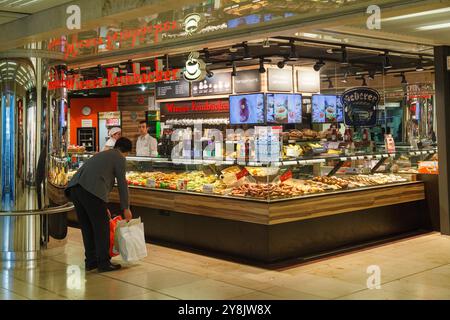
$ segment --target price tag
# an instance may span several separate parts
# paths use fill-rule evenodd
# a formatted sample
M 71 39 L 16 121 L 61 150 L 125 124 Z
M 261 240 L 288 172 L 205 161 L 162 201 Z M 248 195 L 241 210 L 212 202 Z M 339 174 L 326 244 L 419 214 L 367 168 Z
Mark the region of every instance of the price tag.
M 363 156 L 358 156 L 357 158 L 360 160 L 364 160 L 366 158 Z
M 307 163 L 307 161 L 303 160 L 302 160 L 298 162 L 300 166 L 301 165 L 306 165 Z
M 280 176 L 280 181 L 283 182 L 288 180 L 292 178 L 293 176 L 292 172 L 293 171 L 289 170 L 288 171 L 284 173 L 284 174 Z
M 423 153 L 419 151 L 415 153 L 417 154 L 415 155 L 421 155 Z
M 355 156 L 353 156 L 349 158 L 351 159 L 349 160 L 356 160 L 359 158 Z
M 147 187 L 151 188 L 155 188 L 156 184 L 156 181 L 153 179 L 147 179 L 146 183 Z
M 342 157 L 341 156 L 340 161 L 344 161 L 342 162 L 347 161 L 347 158 L 346 157 Z
M 249 162 L 248 165 L 251 166 L 262 166 L 262 163 L 258 162 Z
M 383 157 L 380 155 L 376 155 L 375 157 L 376 159 L 380 159 Z
M 237 164 L 243 166 L 247 165 L 246 164 L 245 162 L 241 161 L 237 161 Z
M 236 177 L 238 181 L 239 180 L 245 177 L 246 176 L 250 175 L 249 174 L 248 170 L 245 168 L 243 168 L 240 172 L 236 173 Z
M 283 165 L 296 165 L 299 163 L 296 161 L 283 161 Z
M 212 184 L 204 184 L 203 187 L 203 193 L 214 193 L 214 185 Z
M 383 154 L 383 157 L 387 158 L 390 157 L 389 154 Z

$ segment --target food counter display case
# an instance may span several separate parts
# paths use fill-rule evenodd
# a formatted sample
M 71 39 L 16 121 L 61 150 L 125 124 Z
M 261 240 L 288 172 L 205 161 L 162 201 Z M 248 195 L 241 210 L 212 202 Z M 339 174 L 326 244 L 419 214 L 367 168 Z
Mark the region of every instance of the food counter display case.
M 291 258 L 302 259 L 352 247 L 430 229 L 431 221 L 425 197 L 425 184 L 417 178 L 415 165 L 435 155 L 437 150 L 431 148 L 426 150 L 411 150 L 394 153 L 371 152 L 348 155 L 333 153 L 324 150 L 321 154 L 293 157 L 284 157 L 282 161 L 262 163 L 232 160 L 181 160 L 173 161 L 168 159 L 129 157 L 127 176 L 133 213 L 143 219 L 147 236 L 151 239 L 266 262 L 274 262 Z M 116 189 L 111 196 L 111 202 L 118 202 L 118 194 Z

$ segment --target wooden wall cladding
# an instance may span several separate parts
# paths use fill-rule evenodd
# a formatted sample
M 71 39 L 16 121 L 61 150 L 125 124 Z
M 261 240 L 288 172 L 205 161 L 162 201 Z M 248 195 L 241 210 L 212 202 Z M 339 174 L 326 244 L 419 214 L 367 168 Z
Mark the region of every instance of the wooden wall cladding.
M 134 91 L 129 92 L 119 92 L 118 99 L 118 107 L 120 111 L 146 111 L 149 109 L 150 99 L 150 92 Z
M 397 185 L 381 186 L 363 190 L 353 190 L 332 194 L 315 195 L 299 199 L 271 202 L 250 201 L 192 194 L 188 194 L 166 191 L 160 191 L 130 187 L 130 199 L 131 205 L 191 214 L 266 225 L 271 225 L 351 212 L 403 203 L 425 200 L 424 184 L 420 182 L 412 182 Z M 118 203 L 119 199 L 116 188 L 110 196 L 110 201 Z
M 136 142 L 139 135 L 138 126 L 140 121 L 145 120 L 145 111 L 122 111 L 122 136 L 127 138 L 131 140 L 133 146 L 132 153 L 134 154 L 136 151 Z

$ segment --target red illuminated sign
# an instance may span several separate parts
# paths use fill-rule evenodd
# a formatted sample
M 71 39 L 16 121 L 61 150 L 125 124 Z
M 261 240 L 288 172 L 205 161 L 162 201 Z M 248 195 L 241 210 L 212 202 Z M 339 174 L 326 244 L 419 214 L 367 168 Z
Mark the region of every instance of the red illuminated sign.
M 115 32 L 110 34 L 105 37 L 101 37 L 78 40 L 77 36 L 75 35 L 70 43 L 62 39 L 57 39 L 50 42 L 48 46 L 49 51 L 60 46 L 63 52 L 65 52 L 65 58 L 75 57 L 79 54 L 79 49 L 86 48 L 95 48 L 101 45 L 105 45 L 105 50 L 112 50 L 118 47 L 123 48 L 123 42 L 131 39 L 131 48 L 134 48 L 136 45 L 145 43 L 145 37 L 150 34 L 153 34 L 154 38 L 154 43 L 158 43 L 160 33 L 177 29 L 177 21 L 168 21 L 160 24 L 144 26 L 140 28 L 132 30 L 126 30 L 119 32 Z
M 62 72 L 57 75 L 54 74 L 50 76 L 50 80 L 48 84 L 48 89 L 53 90 L 65 88 L 71 91 L 102 88 L 113 87 L 142 84 L 173 80 L 177 80 L 180 69 L 171 69 L 164 71 L 158 70 L 145 73 L 138 73 L 137 69 L 133 74 L 125 75 L 120 75 L 115 72 L 113 68 L 107 68 L 107 78 L 100 78 L 89 80 L 82 80 L 79 74 L 67 76 Z
M 211 101 L 209 100 L 197 101 L 177 102 L 173 102 L 161 103 L 161 114 L 175 114 L 198 113 L 229 113 L 229 100 L 220 100 L 215 100 Z

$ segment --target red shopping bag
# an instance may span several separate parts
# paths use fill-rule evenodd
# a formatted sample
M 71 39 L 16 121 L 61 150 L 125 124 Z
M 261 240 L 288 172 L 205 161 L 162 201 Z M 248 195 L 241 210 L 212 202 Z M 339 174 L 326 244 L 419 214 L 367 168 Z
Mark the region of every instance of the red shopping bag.
M 118 255 L 119 255 L 119 253 L 115 253 L 114 246 L 115 230 L 118 222 L 122 220 L 122 218 L 123 217 L 119 216 L 114 217 L 116 218 L 110 219 L 110 249 L 109 254 L 110 252 L 110 257 L 114 257 Z

